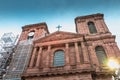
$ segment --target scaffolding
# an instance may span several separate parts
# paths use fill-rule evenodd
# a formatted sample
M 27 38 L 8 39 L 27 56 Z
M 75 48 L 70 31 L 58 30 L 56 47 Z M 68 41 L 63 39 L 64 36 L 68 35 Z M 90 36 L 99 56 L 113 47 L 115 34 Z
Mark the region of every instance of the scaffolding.
M 12 32 L 8 33 L 4 33 L 2 37 L 0 39 L 0 79 L 2 79 L 4 74 L 6 73 L 7 68 L 9 65 L 12 58 L 13 50 L 15 46 L 18 39 L 18 35 L 15 36 Z
M 33 40 L 37 40 L 35 39 L 27 39 L 29 40 L 25 40 L 19 41 L 20 42 L 16 45 L 15 52 L 14 54 L 13 54 L 11 62 L 8 68 L 7 69 L 6 73 L 3 78 L 3 80 L 21 80 L 21 75 L 26 69 L 28 65 L 32 51 L 33 47 Z M 43 33 L 43 35 L 38 38 L 40 38 L 44 37 L 48 34 L 45 33 L 47 32 Z M 8 39 L 11 41 L 12 41 L 12 39 Z M 6 38 L 5 41 L 7 42 Z
M 15 55 L 14 53 L 13 58 L 10 64 L 9 69 L 8 69 L 6 74 L 3 80 L 21 80 L 21 75 L 26 68 L 29 62 L 30 56 L 32 51 L 33 45 L 32 44 L 32 40 L 27 40 L 25 41 L 20 41 L 18 45 L 17 46 L 16 50 L 15 51 Z

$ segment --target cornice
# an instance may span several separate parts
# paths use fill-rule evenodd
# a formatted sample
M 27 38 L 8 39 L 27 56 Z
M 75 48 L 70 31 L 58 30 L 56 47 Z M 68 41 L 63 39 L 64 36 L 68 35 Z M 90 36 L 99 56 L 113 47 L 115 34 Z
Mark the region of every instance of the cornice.
M 31 24 L 23 26 L 22 29 L 24 31 L 29 30 L 27 29 L 37 27 L 40 28 L 45 28 L 43 29 L 47 30 L 48 34 L 49 32 L 49 31 L 46 23 L 44 22 L 41 23 Z M 42 27 L 42 25 L 43 25 L 43 26 Z
M 46 25 L 46 23 L 44 22 L 41 23 L 31 24 L 23 26 L 22 29 L 35 26 Z
M 101 19 L 104 15 L 100 13 L 96 13 L 98 14 L 93 14 L 85 16 L 79 16 L 75 18 L 75 21 L 79 19 L 83 19 L 94 18 L 96 19 L 101 17 Z

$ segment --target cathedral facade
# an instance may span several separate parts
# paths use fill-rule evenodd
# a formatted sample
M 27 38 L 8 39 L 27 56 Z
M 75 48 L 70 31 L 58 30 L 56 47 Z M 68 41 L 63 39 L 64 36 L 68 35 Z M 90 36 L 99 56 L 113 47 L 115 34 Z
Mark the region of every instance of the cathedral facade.
M 120 52 L 118 47 L 115 41 L 115 36 L 111 34 L 104 21 L 104 15 L 102 14 L 93 14 L 91 15 L 77 17 L 75 18 L 76 32 L 76 33 L 60 31 L 56 31 L 56 32 L 50 34 L 46 23 L 44 23 L 29 25 L 22 27 L 22 32 L 19 41 L 19 43 L 23 41 L 28 40 L 28 41 L 32 40 L 32 49 L 30 53 L 30 57 L 28 58 L 28 62 L 25 69 L 21 75 L 22 80 L 111 80 L 112 72 L 106 64 L 107 64 L 107 60 L 110 58 L 115 58 L 119 60 L 120 58 Z

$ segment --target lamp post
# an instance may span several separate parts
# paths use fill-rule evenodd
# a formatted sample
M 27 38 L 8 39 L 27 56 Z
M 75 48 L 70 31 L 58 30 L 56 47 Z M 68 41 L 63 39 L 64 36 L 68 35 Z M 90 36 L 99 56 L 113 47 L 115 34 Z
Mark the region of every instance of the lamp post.
M 120 80 L 120 67 L 119 62 L 115 59 L 109 59 L 107 64 L 110 69 L 115 71 L 114 72 L 113 74 L 114 80 Z

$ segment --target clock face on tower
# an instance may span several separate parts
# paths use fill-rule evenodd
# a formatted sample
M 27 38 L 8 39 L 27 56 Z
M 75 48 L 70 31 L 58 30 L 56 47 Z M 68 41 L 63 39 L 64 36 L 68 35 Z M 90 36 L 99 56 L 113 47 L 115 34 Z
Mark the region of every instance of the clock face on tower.
M 28 38 L 29 40 L 33 38 L 34 37 L 34 33 L 36 32 L 31 32 L 28 34 Z
M 31 32 L 27 35 L 30 36 L 34 36 L 34 32 Z

